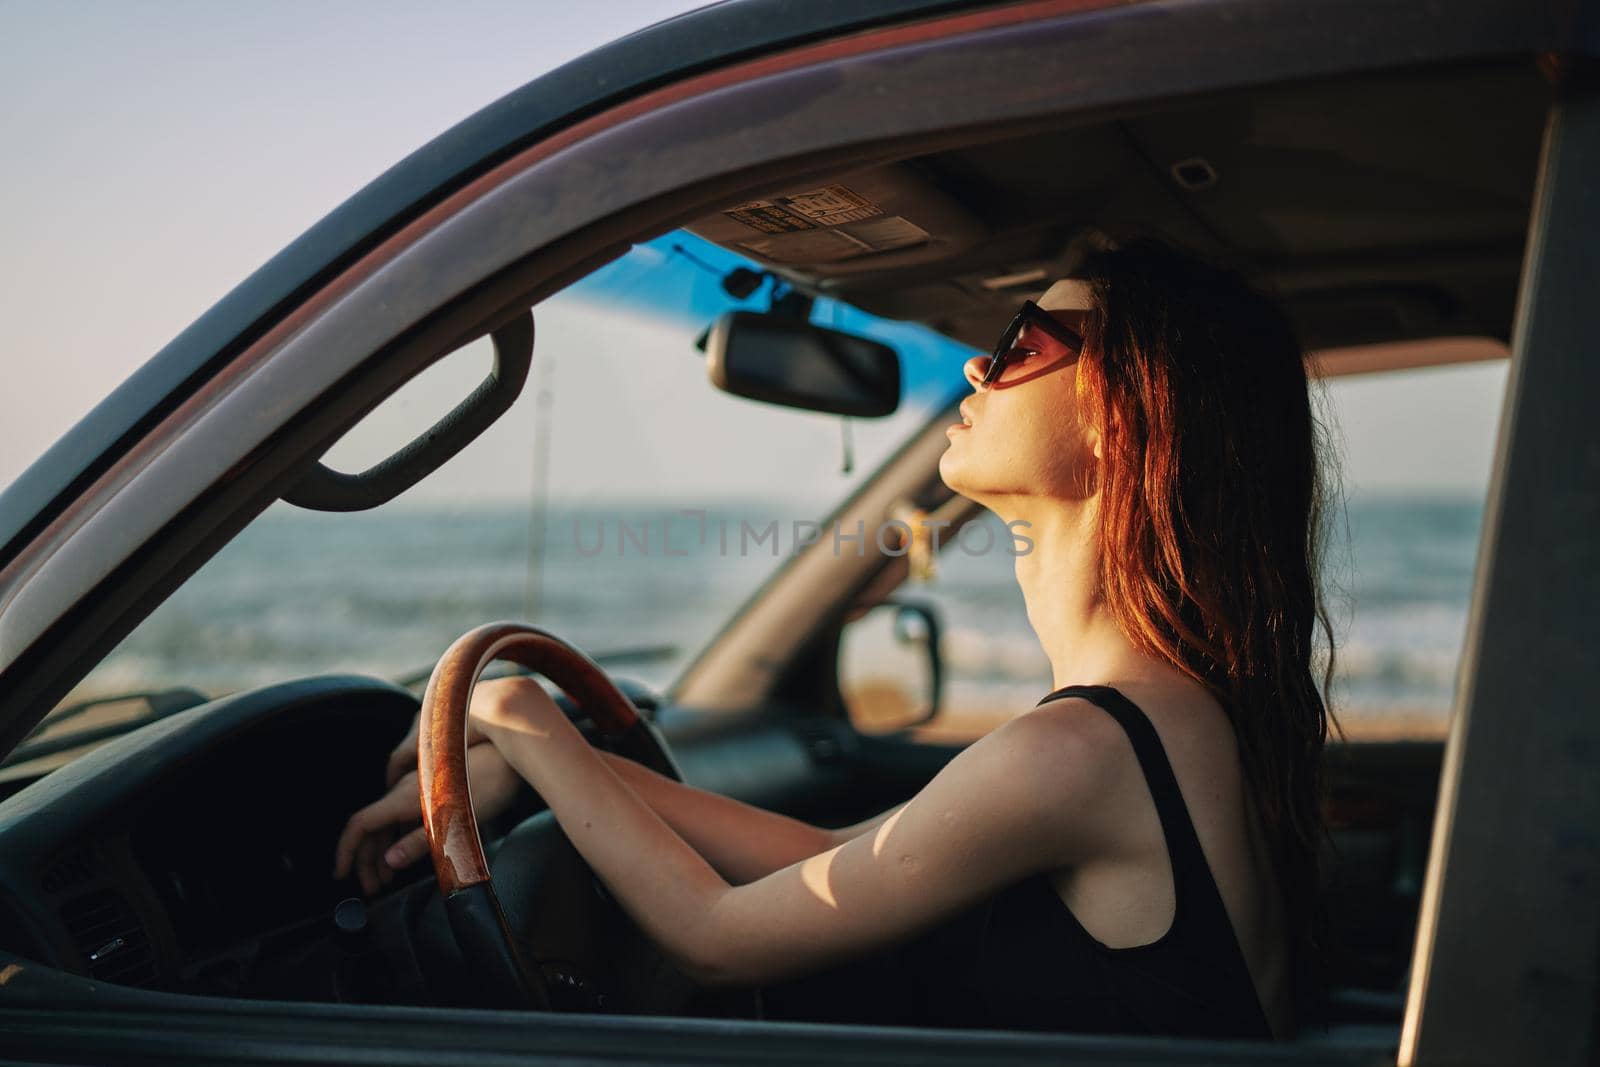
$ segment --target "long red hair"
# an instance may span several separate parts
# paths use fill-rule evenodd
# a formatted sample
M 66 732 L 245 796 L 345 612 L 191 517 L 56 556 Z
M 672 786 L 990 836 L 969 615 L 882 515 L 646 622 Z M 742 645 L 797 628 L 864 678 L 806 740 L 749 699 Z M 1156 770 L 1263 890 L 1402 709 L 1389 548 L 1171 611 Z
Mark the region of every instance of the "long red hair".
M 1247 784 L 1270 842 L 1300 974 L 1296 990 L 1303 1012 L 1314 995 L 1320 903 L 1319 853 L 1324 841 L 1322 755 L 1332 721 L 1326 698 L 1334 666 L 1334 637 L 1319 586 L 1326 514 L 1335 490 L 1324 455 L 1327 432 L 1313 412 L 1307 363 L 1287 316 L 1273 297 L 1249 284 L 1242 274 L 1149 236 L 1091 253 L 1077 272 L 1092 286 L 1093 302 L 1078 379 L 1085 411 L 1102 435 L 1102 458 L 1096 471 L 1100 492 L 1101 585 L 1106 606 L 1126 636 L 1138 647 L 1175 665 L 1213 694 L 1232 719 Z M 1314 652 L 1314 633 L 1319 622 L 1326 642 Z M 1320 687 L 1313 664 L 1322 659 Z

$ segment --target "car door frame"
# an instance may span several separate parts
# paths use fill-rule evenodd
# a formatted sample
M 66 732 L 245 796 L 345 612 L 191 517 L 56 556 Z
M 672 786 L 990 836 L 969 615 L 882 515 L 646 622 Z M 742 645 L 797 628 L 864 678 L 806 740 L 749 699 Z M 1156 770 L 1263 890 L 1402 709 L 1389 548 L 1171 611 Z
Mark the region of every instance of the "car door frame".
M 1600 82 L 1593 64 L 1573 57 L 1551 66 L 1560 95 L 1547 120 L 1516 314 L 1511 363 L 1476 565 L 1474 588 L 1442 772 L 1401 1046 L 1401 1063 L 1589 1063 L 1600 1053 L 1600 987 L 1596 949 L 1600 941 L 1600 720 L 1592 704 L 1595 662 L 1590 632 L 1600 601 L 1600 451 L 1593 433 L 1592 399 L 1600 394 L 1600 308 L 1584 281 L 1600 275 L 1600 204 L 1593 192 L 1600 175 Z

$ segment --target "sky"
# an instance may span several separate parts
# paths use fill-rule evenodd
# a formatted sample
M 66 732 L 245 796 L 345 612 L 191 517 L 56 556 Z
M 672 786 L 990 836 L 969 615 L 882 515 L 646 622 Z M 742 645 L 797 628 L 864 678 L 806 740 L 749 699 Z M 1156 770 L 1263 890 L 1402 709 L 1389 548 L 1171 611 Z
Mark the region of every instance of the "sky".
M 535 2 L 224 4 L 183 0 L 55 3 L 0 0 L 0 140 L 7 154 L 0 176 L 0 336 L 7 398 L 0 444 L 0 488 L 7 484 L 111 389 L 250 273 L 357 190 L 440 132 L 537 76 L 624 33 L 701 5 L 689 0 L 608 0 L 599 19 L 594 5 Z M 524 496 L 533 473 L 533 408 L 542 390 L 555 408 L 552 486 L 617 492 L 694 492 L 711 485 L 778 484 L 835 493 L 854 480 L 841 473 L 843 427 L 831 417 L 772 410 L 714 392 L 690 361 L 702 302 L 658 322 L 654 312 L 601 314 L 576 290 L 539 308 L 539 344 L 532 393 L 479 445 L 425 482 L 421 494 L 490 499 Z M 1343 380 L 1329 390 L 1348 486 L 1359 489 L 1439 488 L 1482 492 L 1490 465 L 1506 365 L 1498 363 Z M 481 375 L 482 351 L 440 366 L 426 385 L 397 396 L 335 453 L 355 470 L 445 409 Z M 888 420 L 854 425 L 858 476 L 908 430 L 920 408 Z M 602 391 L 576 357 L 597 347 L 613 352 Z M 582 436 L 619 410 L 629 414 L 622 432 Z M 738 445 L 758 419 L 770 438 L 758 452 Z M 642 349 L 651 350 L 648 368 L 626 362 Z

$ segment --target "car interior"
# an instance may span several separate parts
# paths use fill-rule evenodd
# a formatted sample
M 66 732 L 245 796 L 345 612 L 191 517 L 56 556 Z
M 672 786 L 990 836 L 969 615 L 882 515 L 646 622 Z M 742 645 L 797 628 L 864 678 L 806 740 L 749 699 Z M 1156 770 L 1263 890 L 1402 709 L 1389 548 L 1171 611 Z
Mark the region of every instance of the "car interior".
M 1016 311 L 1108 233 L 1153 231 L 1240 266 L 1282 296 L 1306 348 L 1323 354 L 1322 374 L 1365 373 L 1503 353 L 1509 343 L 1549 87 L 1532 62 L 1504 60 L 1229 91 L 997 138 L 942 145 L 879 164 L 773 183 L 759 199 L 744 194 L 680 220 L 681 229 L 758 265 L 796 292 L 921 326 L 982 351 Z M 430 869 L 419 864 L 376 899 L 356 903 L 327 877 L 327 857 L 348 813 L 381 791 L 385 758 L 418 711 L 418 688 L 349 675 L 295 679 L 211 701 L 179 678 L 138 703 L 138 730 L 79 711 L 29 741 L 0 776 L 0 949 L 97 984 L 206 997 L 421 1006 L 482 1006 L 470 959 L 455 942 Z M 850 826 L 909 798 L 967 743 L 900 730 L 866 733 L 855 727 L 838 679 L 841 636 L 851 619 L 905 587 L 911 564 L 904 555 L 794 561 L 760 588 L 664 693 L 617 676 L 688 783 L 828 827 Z M 1440 770 L 1440 739 L 1333 742 L 1331 746 L 1329 1021 L 1333 1030 L 1399 1032 Z M 747 1018 L 770 1016 L 758 994 L 695 988 L 663 962 L 578 858 L 532 791 L 509 818 L 482 828 L 507 921 L 541 948 L 553 1009 Z M 836 516 L 886 515 L 907 504 L 962 526 L 981 511 L 943 486 L 935 468 L 946 408 L 837 509 Z M 858 1004 L 835 1004 L 825 1021 L 871 1022 Z M 569 698 L 562 699 L 597 744 L 607 744 Z M 1412 343 L 1471 338 L 1481 347 Z

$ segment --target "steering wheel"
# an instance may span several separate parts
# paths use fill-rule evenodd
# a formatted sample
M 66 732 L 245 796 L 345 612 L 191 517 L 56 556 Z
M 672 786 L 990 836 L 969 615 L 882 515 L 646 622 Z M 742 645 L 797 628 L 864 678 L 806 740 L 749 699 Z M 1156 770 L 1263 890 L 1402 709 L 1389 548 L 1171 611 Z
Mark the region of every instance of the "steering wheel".
M 467 771 L 467 720 L 471 694 L 484 669 L 495 660 L 512 661 L 550 678 L 588 714 L 608 747 L 680 782 L 682 778 L 661 736 L 592 659 L 547 631 L 516 622 L 497 622 L 478 627 L 456 640 L 434 668 L 421 707 L 418 756 L 423 822 L 449 926 L 461 952 L 481 983 L 481 995 L 494 1006 L 553 1010 L 550 981 L 514 935 L 495 892 L 471 800 Z M 598 881 L 573 848 L 572 855 L 597 885 Z

